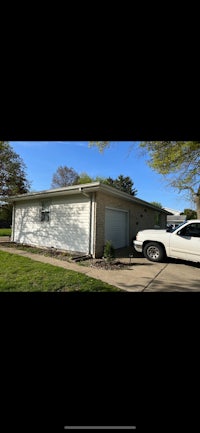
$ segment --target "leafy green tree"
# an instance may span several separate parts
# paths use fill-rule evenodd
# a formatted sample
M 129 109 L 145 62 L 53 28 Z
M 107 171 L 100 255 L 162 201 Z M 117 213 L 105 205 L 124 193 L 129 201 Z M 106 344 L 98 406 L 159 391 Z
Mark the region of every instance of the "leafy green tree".
M 10 144 L 6 141 L 0 141 L 0 200 L 5 201 L 9 196 L 26 193 L 30 187 L 30 183 L 27 179 L 25 171 L 26 167 L 21 157 L 15 152 Z
M 51 186 L 53 188 L 65 187 L 77 184 L 78 180 L 79 180 L 79 176 L 78 174 L 72 167 L 70 168 L 66 166 L 59 166 L 56 171 L 53 175 Z
M 140 143 L 140 147 L 146 152 L 147 151 L 150 157 L 148 163 L 150 167 L 159 173 L 165 176 L 169 175 L 169 182 L 172 187 L 177 188 L 179 192 L 189 191 L 196 205 L 197 215 L 200 219 L 200 142 L 196 141 L 146 141 Z M 102 151 L 110 145 L 110 142 L 105 141 L 103 142 L 92 142 L 92 145 L 96 145 Z
M 192 219 L 197 219 L 197 212 L 194 210 L 186 208 L 186 210 L 185 208 L 183 214 L 187 216 L 186 217 L 187 220 Z
M 173 179 L 173 185 L 177 187 L 181 190 L 190 188 L 199 186 L 200 177 L 200 142 L 187 141 L 152 141 L 148 142 L 141 142 L 140 146 L 146 150 L 147 150 L 150 156 L 149 165 L 160 174 L 166 175 L 170 173 L 176 173 L 176 179 Z
M 153 201 L 149 203 L 151 203 L 151 204 L 159 208 L 163 208 L 162 204 L 159 202 Z
M 198 218 L 200 218 L 200 142 L 194 141 L 150 141 L 148 142 L 143 142 L 139 145 L 144 149 L 147 150 L 150 156 L 149 166 L 162 175 L 172 175 L 169 181 L 171 186 L 178 189 L 180 192 L 185 191 L 189 191 L 195 201 L 197 209 Z
M 133 182 L 129 176 L 126 176 L 126 177 L 121 174 L 115 179 L 113 179 L 110 177 L 106 179 L 106 184 L 112 186 L 117 189 L 121 191 L 125 192 L 133 196 L 134 196 L 137 194 L 137 190 L 134 188 L 133 187 L 134 183 Z
M 95 182 L 99 182 L 104 184 L 108 184 L 107 179 L 107 178 L 101 176 L 97 176 L 92 180 Z
M 105 148 L 111 147 L 110 146 L 110 141 L 89 141 L 89 147 L 92 147 L 97 146 L 100 152 L 103 152 Z
M 137 190 L 134 188 L 133 187 L 134 183 L 130 177 L 128 176 L 125 177 L 125 176 L 121 174 L 115 179 L 114 179 L 110 177 L 107 178 L 98 176 L 97 177 L 93 179 L 93 181 L 97 181 L 109 186 L 111 186 L 119 190 L 127 193 L 134 196 L 135 195 L 137 194 Z
M 0 228 L 10 228 L 10 227 L 12 223 L 12 205 L 8 203 L 3 203 L 5 204 L 0 204 Z
M 13 149 L 9 142 L 5 141 L 0 141 L 0 227 L 10 227 L 12 220 L 12 204 L 9 203 L 8 200 L 10 196 L 21 194 L 28 192 L 30 187 L 30 183 L 27 179 L 25 170 L 26 168 L 24 163 L 22 159 Z
M 78 184 L 82 184 L 89 183 L 93 182 L 93 180 L 86 172 L 82 172 L 78 177 L 77 185 Z

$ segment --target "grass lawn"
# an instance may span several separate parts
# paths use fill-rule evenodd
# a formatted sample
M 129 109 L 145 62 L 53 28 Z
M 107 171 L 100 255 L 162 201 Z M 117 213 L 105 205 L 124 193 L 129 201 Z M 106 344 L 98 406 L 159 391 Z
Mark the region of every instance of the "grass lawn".
M 0 252 L 0 292 L 7 291 L 11 292 L 16 291 L 24 291 L 28 292 L 37 291 L 62 291 L 67 292 L 71 291 L 88 292 L 114 292 L 121 291 L 120 289 L 103 282 L 87 276 L 83 274 L 47 264 L 36 262 L 28 258 L 19 256 L 1 251 Z
M 11 236 L 11 229 L 7 228 L 0 228 L 0 236 Z

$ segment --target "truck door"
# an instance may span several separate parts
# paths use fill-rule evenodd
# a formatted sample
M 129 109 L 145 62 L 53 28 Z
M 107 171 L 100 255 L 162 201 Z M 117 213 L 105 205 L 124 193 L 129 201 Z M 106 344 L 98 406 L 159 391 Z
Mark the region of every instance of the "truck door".
M 170 256 L 175 257 L 186 260 L 194 261 L 196 262 L 200 261 L 200 223 L 192 223 L 173 233 L 170 238 Z

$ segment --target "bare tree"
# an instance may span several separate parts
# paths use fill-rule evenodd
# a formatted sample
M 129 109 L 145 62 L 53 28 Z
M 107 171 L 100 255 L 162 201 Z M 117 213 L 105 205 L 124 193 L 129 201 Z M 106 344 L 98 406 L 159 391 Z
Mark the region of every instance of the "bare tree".
M 52 188 L 56 188 L 69 186 L 77 184 L 79 177 L 78 173 L 71 167 L 72 168 L 70 168 L 66 166 L 59 166 L 53 176 L 51 186 Z

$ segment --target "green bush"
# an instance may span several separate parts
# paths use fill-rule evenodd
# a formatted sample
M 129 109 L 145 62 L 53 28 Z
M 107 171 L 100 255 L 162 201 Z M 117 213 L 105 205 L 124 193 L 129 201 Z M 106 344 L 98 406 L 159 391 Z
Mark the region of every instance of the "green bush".
M 106 243 L 104 247 L 104 258 L 109 261 L 113 260 L 115 257 L 115 251 L 111 241 L 106 241 Z

